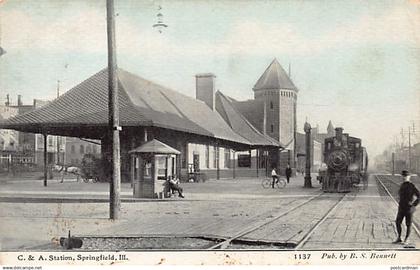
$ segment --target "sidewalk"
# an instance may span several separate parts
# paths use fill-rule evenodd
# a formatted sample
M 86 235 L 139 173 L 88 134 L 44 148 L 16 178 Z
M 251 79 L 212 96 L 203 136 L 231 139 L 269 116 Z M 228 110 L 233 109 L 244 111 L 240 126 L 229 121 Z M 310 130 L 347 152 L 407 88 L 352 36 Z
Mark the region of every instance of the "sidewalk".
M 82 181 L 77 182 L 76 179 L 66 179 L 62 184 L 59 179 L 48 180 L 48 186 L 44 188 L 42 180 L 19 180 L 3 182 L 0 185 L 0 201 L 11 201 L 16 202 L 21 198 L 23 202 L 33 201 L 56 202 L 60 200 L 68 202 L 107 202 L 109 199 L 109 183 L 85 183 Z M 319 190 L 320 187 L 315 175 L 312 178 L 313 188 L 303 192 L 303 185 L 304 181 L 303 176 L 300 175 L 291 179 L 289 184 L 285 188 L 272 190 L 262 188 L 261 181 L 265 178 L 249 178 L 221 179 L 219 180 L 211 179 L 203 183 L 181 183 L 186 195 L 186 200 L 195 200 L 223 198 L 254 198 L 272 196 L 278 197 L 279 193 L 285 196 L 290 195 L 298 196 L 312 193 Z M 123 202 L 150 201 L 150 200 L 161 201 L 162 199 L 148 199 L 133 198 L 133 192 L 130 183 L 121 183 L 121 197 Z M 174 198 L 163 199 L 163 200 L 173 200 Z
M 320 192 L 319 187 L 310 189 L 303 189 L 303 179 L 296 178 L 287 186 L 283 189 L 264 189 L 261 184 L 261 179 L 234 179 L 212 180 L 202 183 L 182 183 L 186 195 L 186 199 L 170 198 L 165 200 L 151 199 L 129 200 L 131 191 L 130 184 L 123 183 L 122 190 L 121 219 L 116 221 L 108 220 L 109 212 L 108 193 L 109 185 L 105 183 L 49 182 L 48 187 L 43 187 L 42 181 L 26 183 L 9 183 L 0 186 L 0 199 L 15 196 L 16 200 L 7 202 L 0 202 L 0 242 L 3 250 L 23 249 L 56 241 L 60 237 L 67 235 L 69 229 L 75 235 L 116 235 L 173 234 L 217 235 L 226 236 L 231 235 L 245 226 L 250 226 L 258 220 L 270 217 L 270 213 L 285 209 L 290 205 L 307 199 L 307 197 Z M 72 199 L 68 201 L 57 200 L 64 197 Z M 36 203 L 26 203 L 37 199 Z

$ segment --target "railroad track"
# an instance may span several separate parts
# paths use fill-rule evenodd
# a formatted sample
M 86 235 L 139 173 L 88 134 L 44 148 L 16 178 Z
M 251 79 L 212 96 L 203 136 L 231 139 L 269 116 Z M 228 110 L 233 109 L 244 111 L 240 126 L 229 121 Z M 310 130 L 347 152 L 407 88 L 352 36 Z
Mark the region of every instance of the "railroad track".
M 392 177 L 391 177 L 387 175 L 375 175 L 377 181 L 382 187 L 386 193 L 392 200 L 397 207 L 398 207 L 398 203 L 394 196 L 396 196 L 391 194 L 394 193 L 395 195 L 398 191 L 398 189 L 396 189 L 397 191 L 395 192 L 395 189 L 391 190 L 391 192 L 385 185 L 383 180 L 387 181 L 388 183 L 392 183 L 394 186 L 395 187 L 399 188 L 401 182 L 399 183 L 395 182 Z M 419 225 L 413 218 L 412 227 L 418 236 L 420 237 Z
M 226 249 L 230 244 L 236 240 L 254 232 L 258 230 L 262 230 L 263 229 L 270 224 L 292 212 L 297 209 L 302 207 L 306 205 L 313 200 L 325 194 L 326 193 L 320 193 L 320 194 L 313 196 L 292 208 L 279 214 L 273 218 L 267 221 L 258 222 L 250 228 L 245 229 L 241 231 L 233 236 L 227 239 L 208 248 L 209 250 L 220 249 Z M 346 195 L 345 193 L 326 213 L 305 235 L 302 240 L 297 243 L 294 249 L 300 249 L 308 241 L 310 237 L 313 233 L 330 215 L 337 207 L 343 200 Z

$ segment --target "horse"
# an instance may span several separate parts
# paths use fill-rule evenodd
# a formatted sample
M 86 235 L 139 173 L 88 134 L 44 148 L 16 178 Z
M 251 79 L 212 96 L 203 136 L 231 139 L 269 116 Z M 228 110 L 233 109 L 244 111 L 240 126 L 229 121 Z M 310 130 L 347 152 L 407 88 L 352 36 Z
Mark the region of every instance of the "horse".
M 68 175 L 66 174 L 69 173 L 75 175 L 76 175 L 77 179 L 78 182 L 81 174 L 81 169 L 75 166 L 68 166 L 56 164 L 53 165 L 53 170 L 58 172 L 62 174 L 61 183 L 65 182 L 64 181 L 64 175 Z

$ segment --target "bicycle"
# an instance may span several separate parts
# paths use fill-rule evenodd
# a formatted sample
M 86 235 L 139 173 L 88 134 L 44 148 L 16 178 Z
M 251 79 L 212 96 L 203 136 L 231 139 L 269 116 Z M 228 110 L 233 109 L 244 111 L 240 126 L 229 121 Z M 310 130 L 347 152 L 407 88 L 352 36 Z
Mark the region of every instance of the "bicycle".
M 284 188 L 286 185 L 286 180 L 283 178 L 277 178 L 274 184 L 275 188 Z M 264 180 L 263 178 L 261 185 L 262 183 L 263 188 L 267 189 L 272 187 L 272 179 L 270 178 L 265 178 Z

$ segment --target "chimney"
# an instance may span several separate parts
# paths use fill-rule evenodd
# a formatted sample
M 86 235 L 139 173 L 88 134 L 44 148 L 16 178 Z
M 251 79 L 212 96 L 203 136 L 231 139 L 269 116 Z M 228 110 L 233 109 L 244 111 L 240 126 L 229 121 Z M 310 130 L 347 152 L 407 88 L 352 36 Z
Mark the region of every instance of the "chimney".
M 335 129 L 336 133 L 336 137 L 339 138 L 341 138 L 343 134 L 343 128 L 339 127 L 338 127 L 336 128 Z
M 201 74 L 197 74 L 195 77 L 196 77 L 196 99 L 200 100 L 204 102 L 209 106 L 211 110 L 215 111 L 215 80 L 216 76 L 214 74 L 210 73 L 205 73 Z
M 18 106 L 22 106 L 23 105 L 22 100 L 22 95 L 18 95 L 17 97 L 18 101 L 17 99 L 17 104 Z

